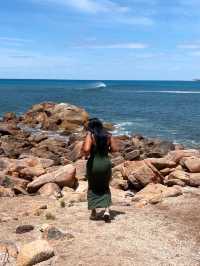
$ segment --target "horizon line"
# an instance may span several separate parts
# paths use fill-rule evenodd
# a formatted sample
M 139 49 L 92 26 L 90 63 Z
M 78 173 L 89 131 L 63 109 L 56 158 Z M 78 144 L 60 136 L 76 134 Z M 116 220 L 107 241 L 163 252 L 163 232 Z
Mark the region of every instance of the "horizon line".
M 56 78 L 0 78 L 0 80 L 43 80 L 62 81 L 196 81 L 196 79 L 180 80 L 182 79 L 74 79 L 68 78 L 70 79 Z

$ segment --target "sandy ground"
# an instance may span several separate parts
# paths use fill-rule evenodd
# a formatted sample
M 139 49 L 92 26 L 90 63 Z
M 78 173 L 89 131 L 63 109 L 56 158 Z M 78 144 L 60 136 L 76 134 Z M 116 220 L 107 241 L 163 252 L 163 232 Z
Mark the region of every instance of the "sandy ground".
M 162 203 L 142 208 L 136 208 L 132 202 L 130 206 L 125 206 L 124 201 L 121 201 L 119 197 L 115 197 L 113 201 L 112 212 L 112 223 L 106 224 L 100 219 L 97 221 L 90 221 L 86 203 L 76 203 L 70 207 L 61 208 L 57 200 L 26 196 L 14 198 L 0 198 L 0 240 L 10 240 L 14 241 L 19 245 L 26 243 L 41 237 L 40 226 L 45 223 L 56 225 L 57 227 L 74 235 L 73 239 L 66 239 L 57 241 L 52 243 L 56 251 L 56 255 L 53 259 L 37 265 L 76 266 L 97 266 L 130 266 L 134 265 L 138 266 L 175 265 L 195 266 L 200 264 L 200 190 L 187 188 L 183 196 L 167 199 Z M 15 232 L 16 227 L 21 224 L 31 224 L 35 226 L 34 231 L 28 233 L 17 235 Z M 37 209 L 44 204 L 48 204 L 48 210 L 42 210 L 39 216 L 34 215 Z M 48 211 L 56 216 L 56 220 L 47 220 L 45 215 Z

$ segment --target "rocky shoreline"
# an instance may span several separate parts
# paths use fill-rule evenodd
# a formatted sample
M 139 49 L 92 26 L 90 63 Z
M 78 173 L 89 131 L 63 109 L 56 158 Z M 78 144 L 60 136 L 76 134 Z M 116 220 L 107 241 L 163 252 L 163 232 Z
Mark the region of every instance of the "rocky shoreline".
M 13 113 L 6 113 L 0 122 L 0 198 L 12 198 L 24 195 L 29 197 L 38 196 L 53 199 L 59 199 L 61 206 L 69 205 L 75 202 L 86 202 L 87 183 L 85 177 L 86 160 L 82 156 L 81 149 L 85 133 L 84 127 L 87 123 L 89 115 L 84 109 L 70 104 L 41 103 L 34 106 L 23 115 L 17 116 Z M 187 149 L 181 145 L 176 145 L 168 141 L 164 141 L 156 138 L 146 138 L 138 134 L 131 136 L 115 136 L 119 147 L 119 151 L 111 155 L 113 170 L 111 185 L 113 190 L 122 200 L 126 204 L 131 204 L 140 208 L 150 204 L 156 204 L 161 202 L 166 198 L 179 196 L 183 194 L 184 187 L 200 187 L 200 151 L 196 149 Z M 33 265 L 54 256 L 53 249 L 41 241 L 26 248 L 30 250 L 37 246 L 42 248 L 27 258 L 27 252 L 25 246 L 16 253 L 17 265 Z M 0 246 L 0 255 L 3 249 L 10 250 L 10 246 L 2 242 Z M 54 231 L 53 235 L 59 235 L 62 239 L 62 233 L 50 228 L 44 232 Z M 104 126 L 111 131 L 114 126 L 108 123 Z M 46 248 L 46 256 L 42 257 L 41 252 Z M 0 222 L 5 222 L 1 216 Z

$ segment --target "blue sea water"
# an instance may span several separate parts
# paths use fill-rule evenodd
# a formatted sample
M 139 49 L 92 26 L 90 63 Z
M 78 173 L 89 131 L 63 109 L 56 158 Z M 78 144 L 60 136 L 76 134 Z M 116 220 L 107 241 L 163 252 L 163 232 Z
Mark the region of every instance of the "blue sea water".
M 135 133 L 140 133 L 146 136 L 153 137 L 158 137 L 171 140 L 177 143 L 183 143 L 189 146 L 200 146 L 200 82 L 186 81 L 86 81 L 64 80 L 0 80 L 0 115 L 8 111 L 13 111 L 19 114 L 23 113 L 34 104 L 45 101 L 64 102 L 68 102 L 85 108 L 91 115 L 116 124 L 117 128 L 114 134 L 124 133 L 128 134 Z

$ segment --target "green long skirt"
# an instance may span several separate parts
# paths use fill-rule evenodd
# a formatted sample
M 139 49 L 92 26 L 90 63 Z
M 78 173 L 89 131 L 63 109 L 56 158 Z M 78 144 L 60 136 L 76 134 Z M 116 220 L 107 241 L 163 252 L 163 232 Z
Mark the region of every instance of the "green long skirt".
M 101 156 L 97 154 L 95 156 L 88 159 L 87 166 L 87 171 L 86 176 L 88 180 L 88 192 L 87 196 L 88 202 L 88 209 L 103 208 L 109 207 L 111 204 L 111 194 L 109 186 L 110 181 L 112 172 L 111 169 L 111 162 L 108 156 Z

